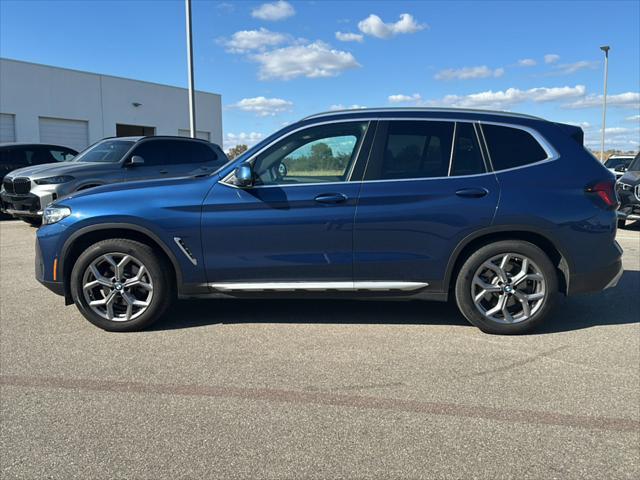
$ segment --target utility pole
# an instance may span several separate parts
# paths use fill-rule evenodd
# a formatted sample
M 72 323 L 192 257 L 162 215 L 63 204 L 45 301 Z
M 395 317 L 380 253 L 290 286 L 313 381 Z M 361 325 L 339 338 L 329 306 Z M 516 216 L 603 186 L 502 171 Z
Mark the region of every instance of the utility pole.
M 600 49 L 605 53 L 604 74 L 604 83 L 603 106 L 602 122 L 601 145 L 601 151 L 600 158 L 601 162 L 604 162 L 605 142 L 606 117 L 607 97 L 608 68 L 608 53 L 611 47 L 607 46 L 601 46 Z
M 190 125 L 190 135 L 192 138 L 196 138 L 196 128 L 195 105 L 194 75 L 193 60 L 192 31 L 191 8 L 191 0 L 185 0 L 186 26 L 187 48 L 188 74 L 189 115 Z

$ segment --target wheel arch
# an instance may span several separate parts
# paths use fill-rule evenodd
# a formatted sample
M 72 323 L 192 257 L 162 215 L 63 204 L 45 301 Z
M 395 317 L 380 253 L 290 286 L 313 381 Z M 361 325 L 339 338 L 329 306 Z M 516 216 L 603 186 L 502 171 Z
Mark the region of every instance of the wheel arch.
M 107 223 L 85 227 L 75 232 L 65 241 L 60 253 L 59 260 L 59 270 L 62 275 L 66 299 L 70 299 L 69 282 L 72 270 L 76 260 L 87 247 L 99 241 L 114 238 L 123 238 L 138 241 L 150 246 L 164 258 L 172 270 L 172 276 L 178 288 L 182 285 L 182 272 L 179 264 L 173 253 L 159 237 L 151 231 L 138 225 L 122 223 Z
M 448 263 L 444 285 L 447 292 L 451 293 L 455 287 L 455 280 L 465 260 L 474 252 L 484 245 L 498 241 L 507 240 L 521 240 L 534 244 L 544 251 L 556 268 L 558 274 L 559 290 L 567 296 L 569 290 L 570 274 L 571 268 L 570 261 L 560 246 L 546 235 L 538 231 L 520 227 L 514 227 L 500 226 L 480 231 L 463 239 L 455 248 Z

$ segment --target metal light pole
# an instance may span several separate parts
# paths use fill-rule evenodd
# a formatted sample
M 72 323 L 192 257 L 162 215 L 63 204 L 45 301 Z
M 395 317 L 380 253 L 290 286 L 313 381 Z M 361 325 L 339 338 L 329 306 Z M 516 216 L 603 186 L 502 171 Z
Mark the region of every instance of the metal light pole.
M 191 0 L 185 0 L 186 25 L 187 47 L 188 73 L 189 116 L 190 122 L 190 135 L 192 138 L 196 138 L 195 98 L 194 81 L 193 59 L 191 10 Z
M 602 125 L 601 142 L 601 153 L 600 158 L 601 162 L 604 162 L 605 142 L 606 115 L 607 97 L 608 66 L 608 53 L 611 47 L 607 46 L 601 46 L 600 49 L 605 53 L 604 78 L 604 84 L 603 107 Z

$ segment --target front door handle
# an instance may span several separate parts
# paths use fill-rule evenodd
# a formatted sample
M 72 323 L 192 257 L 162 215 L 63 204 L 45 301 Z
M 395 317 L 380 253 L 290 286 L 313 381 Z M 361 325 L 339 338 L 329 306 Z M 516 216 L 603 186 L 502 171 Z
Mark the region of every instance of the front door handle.
M 315 197 L 315 201 L 320 203 L 329 204 L 336 204 L 345 202 L 347 200 L 347 196 L 343 194 L 339 193 L 329 193 L 325 194 L 321 194 Z
M 160 174 L 166 174 L 170 172 L 167 170 L 163 170 L 165 169 L 159 171 Z
M 475 187 L 477 188 L 466 188 L 458 190 L 455 192 L 457 196 L 469 198 L 480 198 L 486 196 L 489 192 L 486 188 L 481 188 Z

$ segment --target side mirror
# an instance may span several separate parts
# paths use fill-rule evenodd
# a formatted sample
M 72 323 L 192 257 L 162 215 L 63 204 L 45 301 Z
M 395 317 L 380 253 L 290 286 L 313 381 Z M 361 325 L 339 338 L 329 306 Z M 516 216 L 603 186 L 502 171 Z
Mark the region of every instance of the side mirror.
M 616 169 L 613 169 L 617 172 L 626 172 L 627 169 L 626 168 L 624 165 L 620 165 L 614 168 Z
M 133 155 L 126 163 L 125 165 L 128 166 L 133 167 L 142 165 L 145 163 L 144 158 L 138 155 Z
M 253 186 L 254 182 L 254 175 L 251 163 L 243 163 L 235 169 L 234 175 L 235 177 L 235 184 L 240 187 L 247 188 Z

